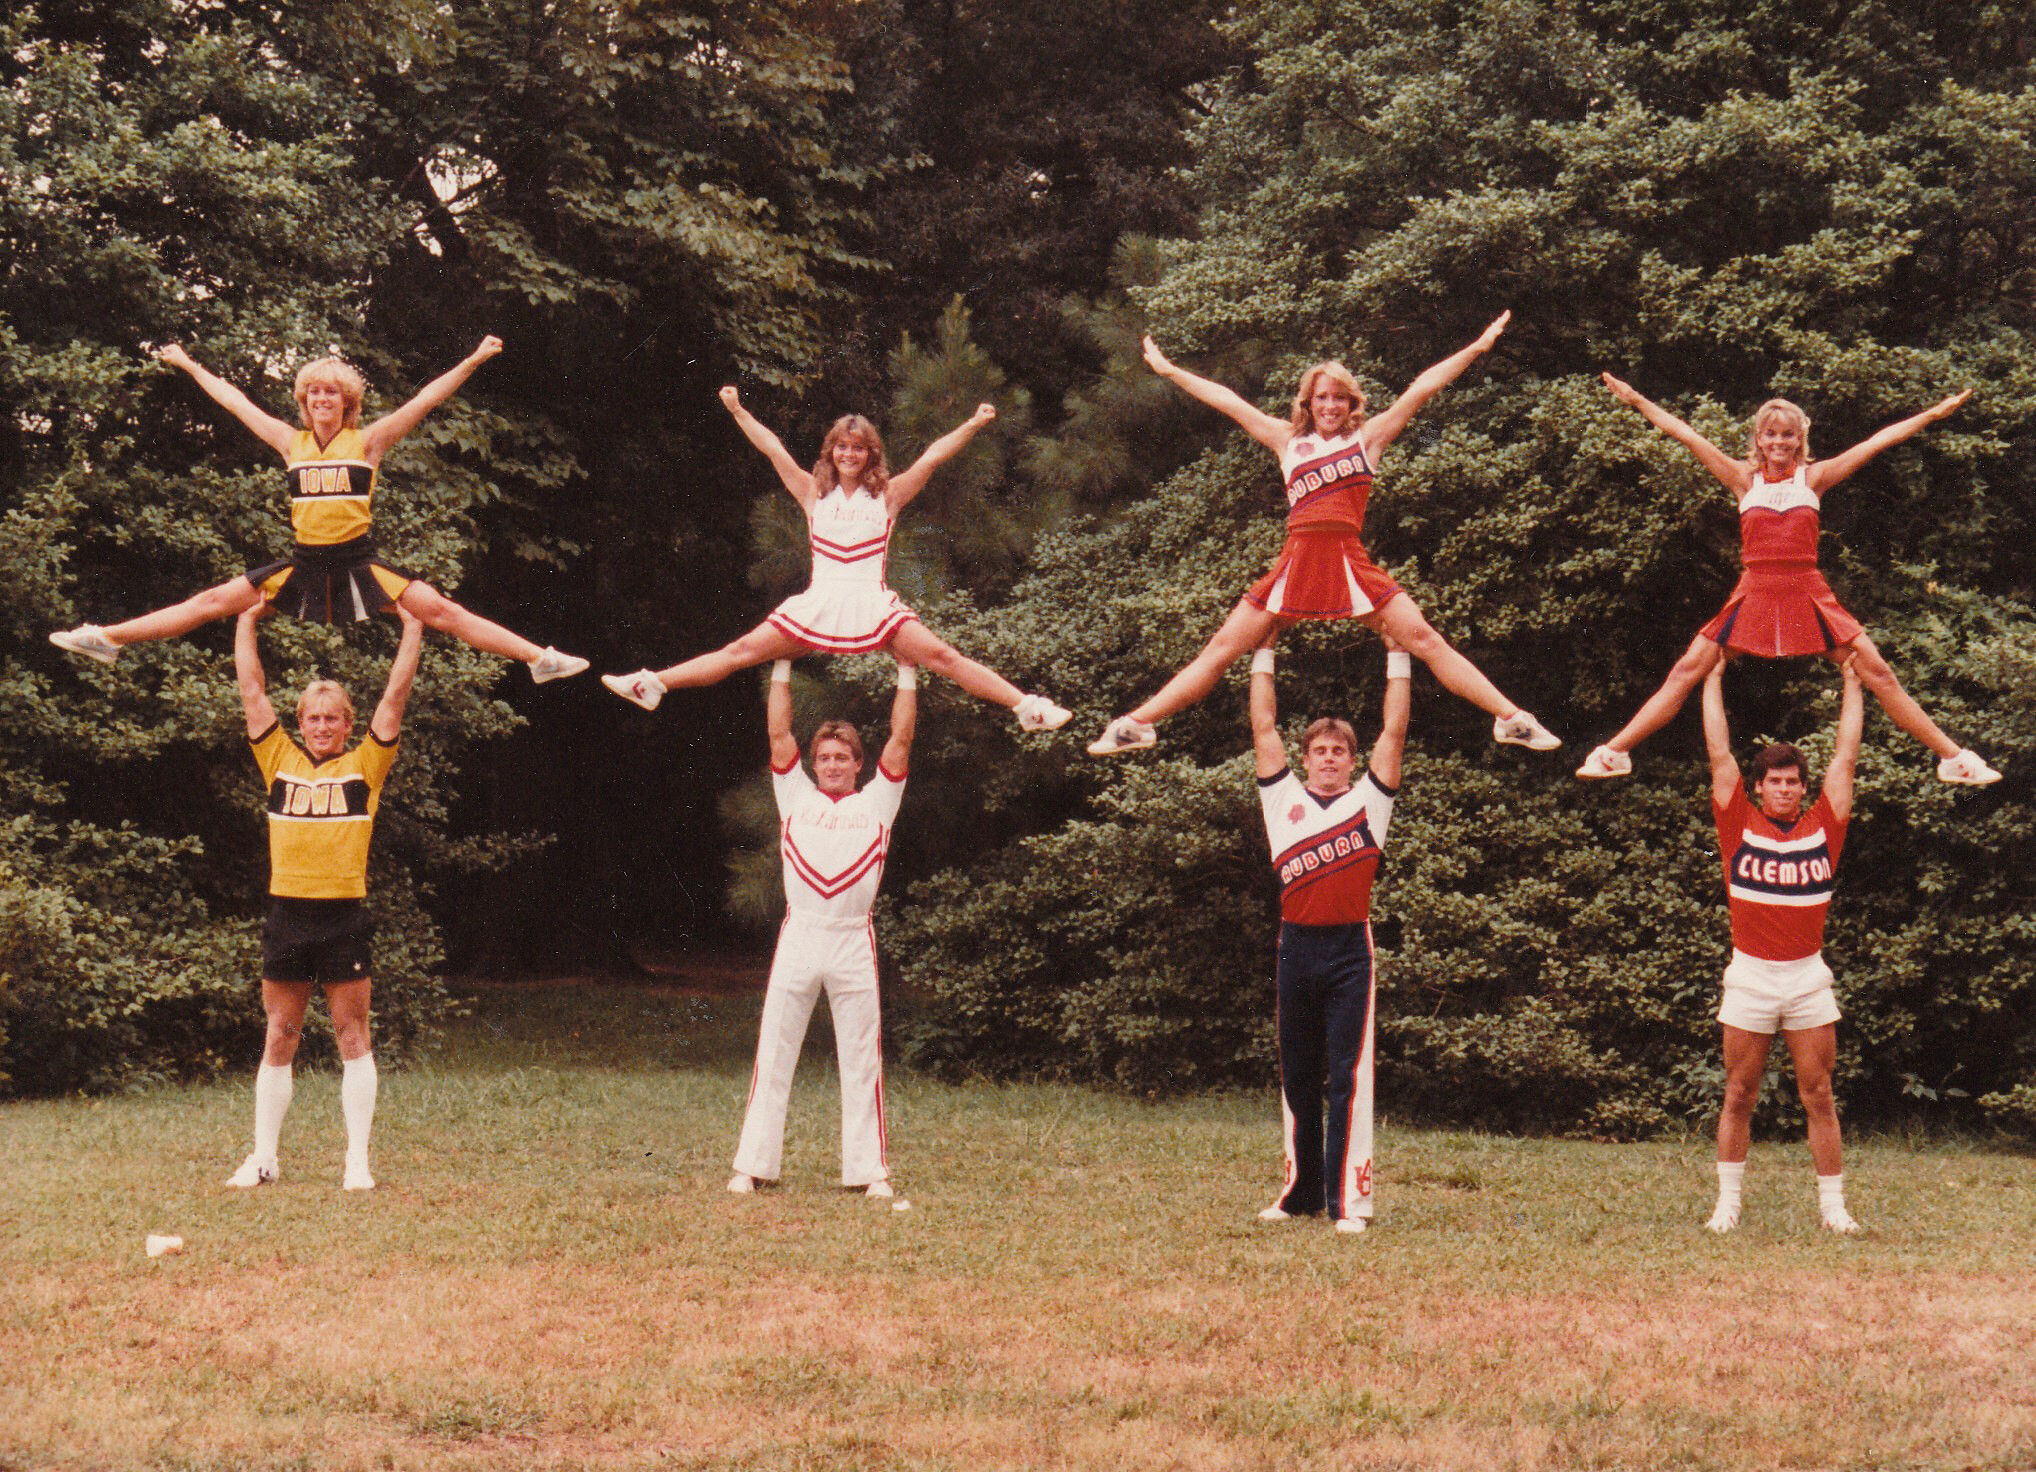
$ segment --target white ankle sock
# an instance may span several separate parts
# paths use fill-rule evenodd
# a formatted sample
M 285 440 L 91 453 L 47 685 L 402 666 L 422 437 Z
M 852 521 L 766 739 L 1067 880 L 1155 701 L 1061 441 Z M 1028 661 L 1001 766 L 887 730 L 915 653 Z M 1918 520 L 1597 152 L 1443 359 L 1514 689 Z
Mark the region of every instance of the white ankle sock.
M 263 1161 L 274 1161 L 277 1155 L 280 1130 L 293 1096 L 293 1070 L 291 1065 L 272 1066 L 264 1062 L 259 1066 L 254 1089 L 255 1111 L 254 1134 L 254 1154 Z
M 1743 1181 L 1746 1165 L 1744 1161 L 1734 1162 L 1718 1161 L 1716 1165 L 1718 1181 L 1718 1206 L 1736 1216 L 1741 1209 Z
M 1816 1177 L 1821 1215 L 1828 1220 L 1835 1215 L 1846 1216 L 1842 1173 L 1833 1175 Z
M 366 1159 L 378 1088 L 378 1073 L 371 1052 L 356 1058 L 344 1060 L 341 1087 L 341 1100 L 347 1135 L 347 1154 L 350 1159 Z

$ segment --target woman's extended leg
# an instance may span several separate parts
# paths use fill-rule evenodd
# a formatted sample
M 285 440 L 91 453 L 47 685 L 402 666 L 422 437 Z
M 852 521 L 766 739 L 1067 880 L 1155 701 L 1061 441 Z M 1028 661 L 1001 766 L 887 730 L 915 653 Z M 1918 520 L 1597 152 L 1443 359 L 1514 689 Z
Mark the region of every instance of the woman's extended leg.
M 1961 749 L 1903 688 L 1889 665 L 1868 636 L 1862 633 L 1853 640 L 1828 652 L 1827 658 L 1841 665 L 1848 656 L 1856 656 L 1855 670 L 1863 687 L 1875 696 L 1892 721 L 1901 729 L 1921 742 L 1941 759 L 1955 757 Z
M 1561 741 L 1498 689 L 1480 670 L 1433 629 L 1412 599 L 1403 593 L 1389 599 L 1371 614 L 1360 616 L 1366 625 L 1390 636 L 1429 668 L 1446 689 L 1495 716 L 1494 739 L 1507 743 L 1525 745 L 1534 750 L 1552 750 Z
M 412 581 L 405 587 L 398 601 L 429 627 L 448 634 L 477 649 L 528 664 L 534 680 L 539 683 L 580 673 L 588 667 L 585 659 L 538 646 L 498 624 L 478 616 L 421 581 Z
M 1670 721 L 1724 655 L 1722 647 L 1699 634 L 1675 664 L 1662 684 L 1620 731 L 1591 753 L 1576 775 L 1583 778 L 1601 778 L 1625 775 L 1631 772 L 1630 750 Z
M 1199 653 L 1155 694 L 1131 712 L 1112 721 L 1087 749 L 1091 755 L 1114 755 L 1154 745 L 1153 724 L 1205 698 L 1228 667 L 1245 654 L 1265 644 L 1293 620 L 1274 615 L 1243 598 Z
M 1011 710 L 1026 731 L 1053 731 L 1065 724 L 1072 714 L 1043 695 L 1027 694 L 988 667 L 957 652 L 914 619 L 899 627 L 886 648 L 900 660 L 923 667 L 956 683 L 972 695 Z
M 102 628 L 90 625 L 50 635 L 58 646 L 110 664 L 121 648 L 129 644 L 178 637 L 210 621 L 237 616 L 260 600 L 261 593 L 243 574 L 168 607 Z
M 810 647 L 787 636 L 766 621 L 721 649 L 692 658 L 660 671 L 645 669 L 629 675 L 604 675 L 601 682 L 613 692 L 647 709 L 655 709 L 668 689 L 699 687 L 714 684 L 741 670 L 765 662 L 814 652 Z

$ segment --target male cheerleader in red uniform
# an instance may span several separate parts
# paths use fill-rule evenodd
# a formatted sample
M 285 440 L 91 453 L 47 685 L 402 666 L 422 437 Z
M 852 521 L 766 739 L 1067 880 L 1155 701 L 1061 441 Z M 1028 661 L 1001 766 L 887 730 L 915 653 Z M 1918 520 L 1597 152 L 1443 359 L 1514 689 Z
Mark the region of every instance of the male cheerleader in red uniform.
M 870 917 L 904 787 L 916 723 L 916 666 L 900 665 L 889 736 L 872 781 L 856 790 L 864 756 L 860 735 L 847 721 L 825 721 L 812 738 L 813 778 L 806 776 L 792 725 L 789 660 L 774 664 L 766 707 L 774 790 L 781 819 L 781 848 L 787 909 L 769 977 L 751 1088 L 729 1190 L 745 1194 L 779 1178 L 790 1084 L 813 1007 L 823 989 L 828 997 L 836 1036 L 842 1103 L 842 1184 L 875 1197 L 891 1197 L 884 1116 L 879 997 L 874 932 Z
M 365 906 L 367 860 L 381 792 L 395 761 L 401 724 L 419 662 L 424 624 L 409 608 L 397 604 L 403 631 L 382 698 L 371 717 L 367 741 L 348 751 L 355 710 L 345 689 L 331 680 L 313 681 L 296 707 L 302 747 L 285 735 L 268 695 L 254 630 L 262 605 L 241 612 L 236 629 L 234 658 L 248 735 L 266 790 L 272 877 L 263 941 L 262 996 L 267 1019 L 265 1049 L 255 1084 L 254 1149 L 226 1184 L 247 1189 L 278 1179 L 278 1136 L 293 1093 L 292 1065 L 314 984 L 324 988 L 342 1063 L 341 1099 L 347 1137 L 343 1189 L 371 1190 L 368 1146 L 378 1086 L 369 1033 L 372 925 Z
M 1805 811 L 1808 768 L 1802 753 L 1792 745 L 1769 745 L 1752 766 L 1754 802 L 1750 801 L 1733 753 L 1722 693 L 1722 660 L 1708 671 L 1703 688 L 1703 723 L 1713 783 L 1712 796 L 1732 923 L 1733 955 L 1725 973 L 1720 1014 L 1727 1079 L 1717 1138 L 1718 1201 L 1707 1227 L 1721 1233 L 1737 1227 L 1753 1115 L 1775 1031 L 1782 1031 L 1794 1064 L 1817 1179 L 1823 1227 L 1846 1235 L 1861 1230 L 1844 1205 L 1840 1127 L 1831 1085 L 1839 1011 L 1820 946 L 1852 805 L 1854 773 L 1863 727 L 1862 684 L 1853 659 L 1846 659 L 1837 737 L 1820 798 Z
M 1325 1210 L 1342 1233 L 1366 1231 L 1373 1209 L 1374 950 L 1369 923 L 1370 898 L 1400 778 L 1410 707 L 1411 656 L 1390 643 L 1381 729 L 1363 778 L 1355 782 L 1356 738 L 1350 723 L 1332 718 L 1315 721 L 1302 736 L 1304 778 L 1294 775 L 1277 721 L 1273 652 L 1262 648 L 1253 656 L 1249 703 L 1257 773 L 1272 857 L 1281 892 L 1281 924 L 1277 968 L 1277 1024 L 1285 1150 L 1285 1183 L 1278 1200 L 1259 1214 L 1269 1222 Z

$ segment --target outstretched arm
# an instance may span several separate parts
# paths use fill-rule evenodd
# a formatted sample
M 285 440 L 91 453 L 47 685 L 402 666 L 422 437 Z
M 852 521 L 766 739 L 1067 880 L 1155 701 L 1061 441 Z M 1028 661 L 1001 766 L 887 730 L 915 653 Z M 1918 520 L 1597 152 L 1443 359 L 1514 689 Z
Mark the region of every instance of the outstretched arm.
M 1745 492 L 1751 480 L 1751 473 L 1744 462 L 1730 457 L 1684 421 L 1657 405 L 1626 383 L 1605 371 L 1600 376 L 1617 399 L 1638 411 L 1653 424 L 1683 445 L 1722 483 L 1737 496 Z
M 235 666 L 238 690 L 242 700 L 248 735 L 251 740 L 265 734 L 277 721 L 276 713 L 266 691 L 266 675 L 259 656 L 254 624 L 271 608 L 264 599 L 240 614 L 236 623 L 234 646 Z
M 1713 786 L 1712 793 L 1714 805 L 1722 807 L 1730 801 L 1741 780 L 1733 750 L 1722 692 L 1723 671 L 1726 661 L 1721 659 L 1711 669 L 1704 682 L 1702 697 L 1703 727 Z
M 773 665 L 769 679 L 766 709 L 766 719 L 771 765 L 774 772 L 787 772 L 800 759 L 800 749 L 793 732 L 793 705 L 790 690 L 791 660 L 778 660 Z
M 719 389 L 719 398 L 747 440 L 768 459 L 788 491 L 803 510 L 810 512 L 816 494 L 810 473 L 797 464 L 777 435 L 759 421 L 741 404 L 737 389 L 731 385 Z
M 1951 414 L 1970 397 L 1972 390 L 1967 389 L 1944 399 L 1925 410 L 1880 430 L 1861 443 L 1835 456 L 1814 462 L 1808 469 L 1808 482 L 1811 489 L 1819 494 L 1845 480 L 1876 455 L 1911 437 L 1929 425 Z
M 1862 686 L 1855 667 L 1857 655 L 1846 658 L 1842 667 L 1843 681 L 1840 716 L 1833 754 L 1826 773 L 1824 791 L 1835 817 L 1842 822 L 1848 820 L 1853 803 L 1855 770 L 1863 733 L 1863 699 Z
M 1370 772 L 1384 786 L 1396 789 L 1400 782 L 1411 707 L 1411 656 L 1388 636 L 1385 640 L 1388 657 L 1380 733 L 1372 749 L 1368 763 Z
M 242 390 L 220 378 L 194 361 L 180 345 L 172 343 L 157 350 L 156 355 L 160 360 L 184 371 L 216 402 L 277 453 L 286 455 L 296 431 L 293 425 L 262 410 Z
M 428 414 L 456 392 L 481 364 L 502 351 L 503 344 L 498 337 L 490 335 L 483 338 L 472 353 L 452 368 L 427 384 L 408 402 L 363 428 L 363 437 L 366 455 L 370 463 L 377 463 L 393 445 L 417 427 Z
M 1432 397 L 1456 378 L 1473 362 L 1491 348 L 1510 320 L 1510 309 L 1495 319 L 1473 343 L 1428 368 L 1416 378 L 1389 408 L 1368 419 L 1363 430 L 1365 449 L 1374 462 Z
M 424 628 L 423 622 L 398 602 L 393 609 L 403 626 L 398 648 L 392 663 L 384 692 L 371 719 L 369 728 L 372 735 L 387 746 L 397 740 L 420 660 Z
M 880 756 L 880 768 L 890 776 L 902 779 L 907 775 L 910 751 L 916 732 L 917 698 L 917 667 L 901 661 L 899 665 L 898 680 L 892 711 L 890 735 Z
M 1289 422 L 1266 413 L 1226 386 L 1198 376 L 1173 364 L 1147 335 L 1141 340 L 1144 360 L 1153 371 L 1196 399 L 1231 418 L 1254 439 L 1277 454 L 1281 453 L 1292 436 L 1292 428 Z
M 959 453 L 981 429 L 996 418 L 994 405 L 983 402 L 969 419 L 932 443 L 908 469 L 890 479 L 887 495 L 888 510 L 895 516 L 923 490 L 933 471 Z
M 1290 770 L 1286 745 L 1277 727 L 1277 706 L 1272 643 L 1268 642 L 1254 653 L 1250 679 L 1249 710 L 1257 777 L 1263 779 L 1276 778 Z

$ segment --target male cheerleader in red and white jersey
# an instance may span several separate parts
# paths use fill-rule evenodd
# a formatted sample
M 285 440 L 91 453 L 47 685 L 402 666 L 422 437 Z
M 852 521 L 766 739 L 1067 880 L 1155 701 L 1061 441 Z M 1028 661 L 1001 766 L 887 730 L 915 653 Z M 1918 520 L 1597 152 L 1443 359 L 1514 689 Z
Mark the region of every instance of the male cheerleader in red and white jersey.
M 1476 341 L 1423 371 L 1388 409 L 1367 418 L 1365 395 L 1347 368 L 1333 360 L 1316 364 L 1303 373 L 1287 419 L 1274 418 L 1230 389 L 1172 364 L 1148 336 L 1143 342 L 1147 365 L 1190 395 L 1229 417 L 1279 458 L 1288 506 L 1287 542 L 1271 570 L 1248 591 L 1200 653 L 1151 698 L 1111 723 L 1087 749 L 1092 756 L 1115 755 L 1155 745 L 1154 723 L 1203 699 L 1235 660 L 1297 621 L 1356 618 L 1421 659 L 1448 690 L 1494 715 L 1493 739 L 1540 751 L 1559 747 L 1560 740 L 1496 688 L 1480 670 L 1438 634 L 1396 582 L 1372 562 L 1360 539 L 1375 468 L 1385 451 L 1422 407 L 1492 347 L 1511 317 L 1508 311 L 1492 322 Z
M 871 782 L 856 790 L 865 755 L 859 733 L 846 721 L 823 722 L 812 737 L 813 777 L 807 777 L 793 730 L 789 660 L 774 664 L 766 706 L 774 791 L 781 820 L 781 849 L 787 910 L 770 971 L 750 1092 L 728 1190 L 744 1194 L 778 1179 L 790 1086 L 811 1012 L 823 990 L 828 998 L 836 1037 L 842 1105 L 842 1184 L 878 1198 L 892 1196 L 887 1155 L 876 944 L 871 917 L 904 788 L 917 717 L 916 668 L 900 664 L 888 739 Z
M 1373 1115 L 1375 964 L 1369 917 L 1371 896 L 1399 782 L 1410 709 L 1411 658 L 1390 639 L 1382 723 L 1363 778 L 1352 783 L 1357 761 L 1355 732 L 1349 723 L 1332 717 L 1316 721 L 1302 734 L 1303 777 L 1290 770 L 1286 744 L 1278 729 L 1272 649 L 1253 654 L 1249 704 L 1257 774 L 1272 858 L 1282 897 L 1276 984 L 1285 1174 L 1281 1195 L 1259 1215 L 1269 1222 L 1325 1210 L 1339 1232 L 1364 1232 L 1373 1213 Z
M 1591 752 L 1576 775 L 1589 780 L 1629 775 L 1631 748 L 1671 720 L 1691 692 L 1730 651 L 1766 658 L 1819 654 L 1838 663 L 1856 659 L 1859 678 L 1896 724 L 1938 755 L 1937 777 L 1947 783 L 1984 786 L 2001 775 L 1971 750 L 1960 748 L 1906 691 L 1860 624 L 1840 604 L 1818 568 L 1821 498 L 1877 455 L 1951 414 L 1971 395 L 1968 389 L 1880 430 L 1843 453 L 1818 461 L 1810 457 L 1808 416 L 1793 403 L 1775 398 L 1755 412 L 1747 459 L 1732 459 L 1688 424 L 1607 372 L 1603 378 L 1613 395 L 1683 445 L 1737 498 L 1744 570 L 1724 607 L 1697 635 L 1657 691 L 1619 732 Z
M 1723 1233 L 1737 1226 L 1752 1119 L 1775 1031 L 1783 1032 L 1795 1069 L 1816 1174 L 1823 1227 L 1846 1235 L 1860 1230 L 1844 1203 L 1840 1127 L 1831 1086 L 1838 1008 L 1820 946 L 1852 805 L 1855 767 L 1863 728 L 1862 687 L 1854 659 L 1847 659 L 1835 747 L 1818 800 L 1805 811 L 1808 768 L 1802 753 L 1792 745 L 1770 745 L 1754 760 L 1753 803 L 1735 761 L 1722 693 L 1722 660 L 1707 673 L 1702 692 L 1703 723 L 1712 779 L 1712 798 L 1732 923 L 1733 955 L 1725 973 L 1720 1011 L 1726 1084 L 1717 1137 L 1719 1195 L 1708 1228 Z
M 49 635 L 53 644 L 109 665 L 128 644 L 178 637 L 210 621 L 238 614 L 265 601 L 300 618 L 327 623 L 356 622 L 397 606 L 477 649 L 525 663 L 538 684 L 585 671 L 587 660 L 538 645 L 471 611 L 381 560 L 372 536 L 372 503 L 384 455 L 454 393 L 480 365 L 503 350 L 501 340 L 489 335 L 471 354 L 393 411 L 363 426 L 360 419 L 366 382 L 357 370 L 339 358 L 325 357 L 300 367 L 293 384 L 302 426 L 271 416 L 237 387 L 205 369 L 175 343 L 160 350 L 158 357 L 188 374 L 205 393 L 285 460 L 294 542 L 291 558 L 262 565 L 171 606 L 102 628 L 91 624 Z
M 355 711 L 345 689 L 331 680 L 313 681 L 296 707 L 302 747 L 285 735 L 268 696 L 253 625 L 269 610 L 259 604 L 239 615 L 235 640 L 236 673 L 250 742 L 266 788 L 271 867 L 270 906 L 264 929 L 262 997 L 267 1019 L 265 1048 L 255 1085 L 254 1150 L 225 1184 L 247 1189 L 278 1179 L 278 1136 L 293 1093 L 292 1065 L 314 985 L 324 988 L 343 1067 L 341 1098 L 347 1138 L 343 1187 L 350 1191 L 373 1189 L 367 1148 L 378 1088 L 369 1030 L 373 925 L 365 906 L 366 870 L 375 815 L 391 768 L 422 645 L 424 623 L 400 604 L 395 611 L 404 628 L 384 693 L 372 716 L 366 742 L 348 751 Z
M 884 580 L 888 546 L 896 518 L 925 487 L 934 470 L 958 454 L 997 412 L 986 402 L 968 420 L 934 441 L 906 471 L 891 475 L 876 427 L 860 415 L 843 416 L 830 427 L 812 470 L 798 465 L 777 435 L 750 414 L 731 385 L 719 394 L 743 435 L 764 454 L 808 520 L 812 567 L 809 588 L 782 603 L 763 623 L 725 647 L 664 669 L 601 677 L 606 688 L 646 709 L 655 709 L 669 690 L 711 685 L 746 667 L 808 653 L 860 653 L 887 650 L 901 661 L 937 672 L 979 698 L 1009 709 L 1023 731 L 1056 731 L 1071 713 L 1039 694 L 1026 694 L 998 674 L 934 636 Z

